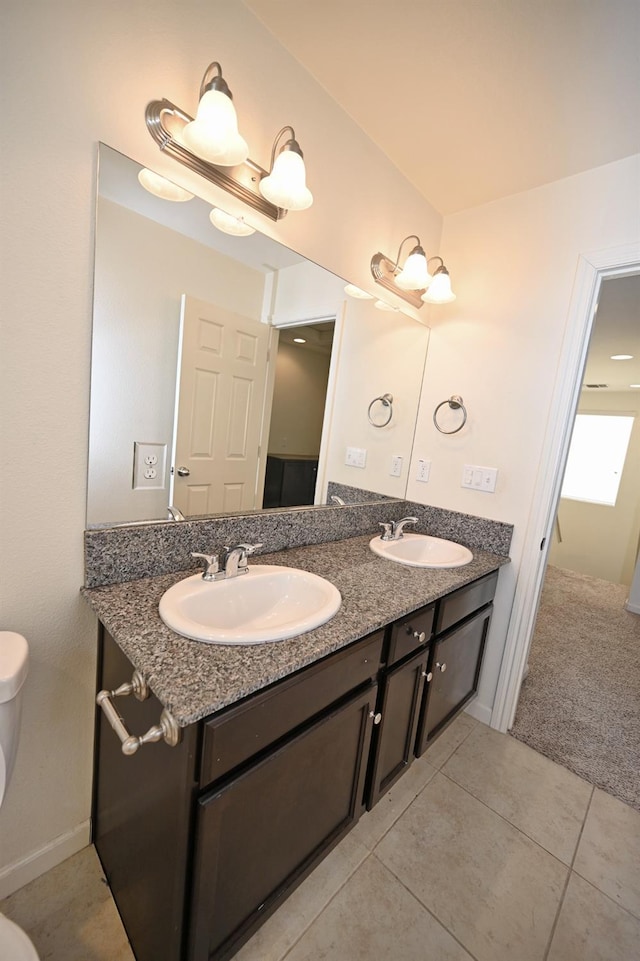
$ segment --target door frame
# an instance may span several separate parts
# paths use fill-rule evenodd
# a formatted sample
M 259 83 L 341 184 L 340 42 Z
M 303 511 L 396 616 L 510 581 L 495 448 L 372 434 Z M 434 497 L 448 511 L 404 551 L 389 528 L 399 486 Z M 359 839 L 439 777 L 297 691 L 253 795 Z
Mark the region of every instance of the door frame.
M 640 241 L 628 244 L 580 255 L 570 302 L 567 325 L 561 350 L 549 421 L 540 462 L 539 482 L 536 486 L 527 528 L 520 571 L 518 578 L 491 718 L 491 726 L 505 733 L 513 724 L 522 681 L 534 629 L 571 436 L 579 402 L 582 380 L 602 280 L 640 273 Z

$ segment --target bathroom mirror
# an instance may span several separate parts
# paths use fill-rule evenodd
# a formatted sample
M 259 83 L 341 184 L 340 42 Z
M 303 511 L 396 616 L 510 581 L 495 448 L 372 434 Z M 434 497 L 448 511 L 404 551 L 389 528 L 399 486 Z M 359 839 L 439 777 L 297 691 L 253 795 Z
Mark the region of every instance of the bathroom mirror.
M 87 527 L 167 519 L 170 503 L 188 517 L 326 502 L 329 481 L 354 489 L 350 502 L 404 496 L 429 334 L 429 328 L 398 311 L 386 312 L 344 294 L 345 281 L 257 231 L 250 236 L 232 236 L 217 229 L 210 219 L 211 205 L 198 197 L 175 203 L 148 193 L 138 182 L 139 164 L 101 143 L 99 153 L 92 357 Z M 371 423 L 367 412 L 374 398 L 393 395 L 393 417 L 383 429 Z M 247 221 L 256 226 L 260 217 L 247 210 Z M 208 465 L 208 479 L 197 474 L 203 464 Z

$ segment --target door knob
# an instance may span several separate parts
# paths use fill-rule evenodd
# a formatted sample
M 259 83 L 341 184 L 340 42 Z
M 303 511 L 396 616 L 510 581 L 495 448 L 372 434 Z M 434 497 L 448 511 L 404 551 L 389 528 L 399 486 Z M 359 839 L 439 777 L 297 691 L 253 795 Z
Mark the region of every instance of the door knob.
M 190 476 L 190 471 L 188 468 L 184 467 L 178 467 L 176 471 L 177 475 L 181 477 L 185 477 Z
M 374 711 L 370 711 L 369 715 L 373 720 L 374 725 L 378 725 L 381 721 L 382 719 L 382 715 L 380 712 L 376 713 Z
M 446 663 L 439 664 L 441 663 L 437 662 L 436 664 L 436 668 L 440 670 L 443 674 L 446 670 L 446 666 L 447 667 Z

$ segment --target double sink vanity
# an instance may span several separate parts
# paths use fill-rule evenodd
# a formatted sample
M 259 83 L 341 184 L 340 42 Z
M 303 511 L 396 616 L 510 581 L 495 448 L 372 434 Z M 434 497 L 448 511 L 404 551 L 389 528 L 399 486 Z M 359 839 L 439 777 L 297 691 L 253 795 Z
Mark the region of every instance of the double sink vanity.
M 211 582 L 183 571 L 85 589 L 85 595 L 100 620 L 98 682 L 124 731 L 156 730 L 149 744 L 131 736 L 127 753 L 114 733 L 108 712 L 97 713 L 93 824 L 95 844 L 138 961 L 221 961 L 232 957 L 259 926 L 435 740 L 476 692 L 500 565 L 508 562 L 507 555 L 440 541 L 439 545 L 407 531 L 401 539 L 372 537 L 375 524 L 367 534 L 248 557 L 248 573 Z M 138 697 L 111 697 L 135 669 L 144 682 Z M 268 597 L 278 610 L 268 643 L 258 631 L 269 631 Z M 317 627 L 310 628 L 309 607 L 321 607 L 329 599 Z M 172 719 L 165 740 L 158 722 L 162 711 Z M 177 634 L 167 622 L 192 638 L 213 630 L 208 643 Z

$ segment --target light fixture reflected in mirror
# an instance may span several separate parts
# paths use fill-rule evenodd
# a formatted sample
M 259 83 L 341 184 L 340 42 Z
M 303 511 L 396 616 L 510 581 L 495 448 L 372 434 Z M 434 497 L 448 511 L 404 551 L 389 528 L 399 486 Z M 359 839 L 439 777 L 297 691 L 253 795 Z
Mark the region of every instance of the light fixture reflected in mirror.
M 346 294 L 357 299 L 374 299 L 372 295 L 352 284 L 348 284 L 343 288 Z
M 143 167 L 138 174 L 138 180 L 145 190 L 162 199 L 175 202 L 184 202 L 193 199 L 194 195 L 183 188 L 173 183 L 164 177 L 151 170 Z
M 277 133 L 272 149 L 270 173 L 259 182 L 259 190 L 264 197 L 276 206 L 288 210 L 305 210 L 313 204 L 313 197 L 306 185 L 306 173 L 302 151 L 295 137 L 295 132 L 291 126 L 285 126 Z M 289 132 L 291 136 L 282 143 L 282 137 Z
M 237 218 L 214 206 L 209 215 L 210 221 L 216 228 L 232 236 L 249 236 L 255 233 L 255 229 L 243 221 L 243 218 Z
M 378 251 L 371 260 L 371 272 L 376 282 L 419 309 L 423 303 L 445 303 L 456 299 L 451 290 L 449 273 L 439 255 L 428 259 L 417 235 L 409 235 L 401 242 L 395 262 Z M 400 260 L 404 243 L 415 239 L 415 243 L 401 268 Z M 429 273 L 428 266 L 434 260 L 441 262 L 433 276 Z
M 188 114 L 166 99 L 149 102 L 146 109 L 146 123 L 151 135 L 164 153 L 273 220 L 281 219 L 287 210 L 303 210 L 312 205 L 313 197 L 306 185 L 306 174 L 303 156 L 292 127 L 286 125 L 276 136 L 273 146 L 269 172 L 249 158 L 247 144 L 238 132 L 237 119 L 230 92 L 218 62 L 213 62 L 207 67 L 201 83 L 199 104 L 195 120 Z M 284 134 L 291 134 L 284 141 Z
M 393 306 L 384 301 L 380 300 L 376 300 L 374 303 L 374 307 L 380 310 L 387 311 L 399 311 L 400 307 Z

